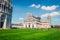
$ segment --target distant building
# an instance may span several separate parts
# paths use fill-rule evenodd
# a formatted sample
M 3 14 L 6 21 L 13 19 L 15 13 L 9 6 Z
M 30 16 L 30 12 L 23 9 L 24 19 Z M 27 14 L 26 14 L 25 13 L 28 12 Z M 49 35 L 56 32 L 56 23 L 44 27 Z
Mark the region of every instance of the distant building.
M 25 21 L 24 22 L 24 28 L 51 28 L 50 24 L 52 23 L 50 23 L 51 19 L 49 15 L 47 20 L 42 20 L 41 22 L 41 18 L 37 16 L 38 17 L 33 16 L 32 14 L 28 14 L 28 15 Z
M 0 28 L 7 29 L 5 28 L 10 28 L 11 26 L 12 13 L 12 0 L 0 0 Z
M 23 24 L 21 23 L 12 23 L 12 28 L 23 28 Z

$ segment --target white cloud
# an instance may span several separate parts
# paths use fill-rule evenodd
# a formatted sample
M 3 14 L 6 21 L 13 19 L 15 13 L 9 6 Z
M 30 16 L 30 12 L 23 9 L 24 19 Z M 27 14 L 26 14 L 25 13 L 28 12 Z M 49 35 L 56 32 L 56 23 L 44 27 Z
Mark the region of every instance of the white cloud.
M 52 13 L 47 13 L 43 15 L 41 15 L 41 18 L 48 17 L 49 14 L 51 17 L 58 16 L 60 15 L 60 12 L 50 12 Z
M 51 10 L 49 11 L 54 10 L 58 7 L 60 7 L 58 5 L 54 5 L 52 6 L 42 6 L 41 9 L 46 10 Z
M 40 4 L 36 5 L 37 4 L 33 4 L 28 7 L 38 8 L 42 8 L 40 9 L 47 10 L 51 10 L 49 11 L 54 10 L 59 7 L 58 5 L 46 6 L 42 6 L 40 7 Z
M 46 17 L 50 14 L 47 13 L 43 15 L 41 15 L 41 18 Z
M 49 15 L 52 16 L 56 16 L 60 15 L 60 12 L 53 12 Z
M 36 5 L 34 4 L 33 4 L 29 7 L 34 7 Z
M 19 18 L 19 20 L 24 20 L 24 18 Z
M 30 5 L 29 7 L 40 8 L 40 7 L 39 3 L 38 5 L 34 4 Z

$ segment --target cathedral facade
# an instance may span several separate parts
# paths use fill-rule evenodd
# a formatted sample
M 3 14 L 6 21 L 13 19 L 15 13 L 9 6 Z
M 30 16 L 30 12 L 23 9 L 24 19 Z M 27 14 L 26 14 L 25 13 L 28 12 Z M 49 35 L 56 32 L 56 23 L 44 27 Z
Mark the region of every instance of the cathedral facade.
M 47 20 L 41 20 L 41 18 L 37 16 L 36 17 L 31 14 L 28 14 L 28 15 L 25 21 L 24 22 L 24 28 L 51 28 L 51 27 L 50 23 L 51 25 L 50 20 L 51 22 L 50 18 L 51 19 L 49 15 L 47 18 Z

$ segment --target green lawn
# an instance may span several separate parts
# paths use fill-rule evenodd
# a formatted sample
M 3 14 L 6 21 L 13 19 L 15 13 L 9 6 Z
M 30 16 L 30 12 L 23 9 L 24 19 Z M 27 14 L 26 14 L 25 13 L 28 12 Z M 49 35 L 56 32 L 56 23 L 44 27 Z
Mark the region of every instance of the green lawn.
M 60 29 L 58 30 L 57 28 L 56 30 L 54 29 L 47 30 L 47 29 L 42 30 L 40 29 L 11 29 L 1 30 L 0 28 L 0 40 L 60 40 Z

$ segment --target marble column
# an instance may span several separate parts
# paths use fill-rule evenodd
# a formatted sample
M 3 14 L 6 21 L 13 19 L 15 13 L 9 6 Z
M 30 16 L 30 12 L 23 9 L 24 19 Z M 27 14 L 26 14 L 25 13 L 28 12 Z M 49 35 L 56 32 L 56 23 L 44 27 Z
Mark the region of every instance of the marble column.
M 1 12 L 0 14 L 0 28 L 1 26 Z
M 5 16 L 3 27 L 3 29 L 6 29 L 7 25 L 7 16 Z
M 31 25 L 30 28 L 32 28 L 32 24 L 29 25 Z
M 1 26 L 1 17 L 2 13 L 0 13 L 0 28 Z
M 29 28 L 29 24 L 27 24 L 27 28 Z
M 37 28 L 36 24 L 34 24 L 34 28 Z

